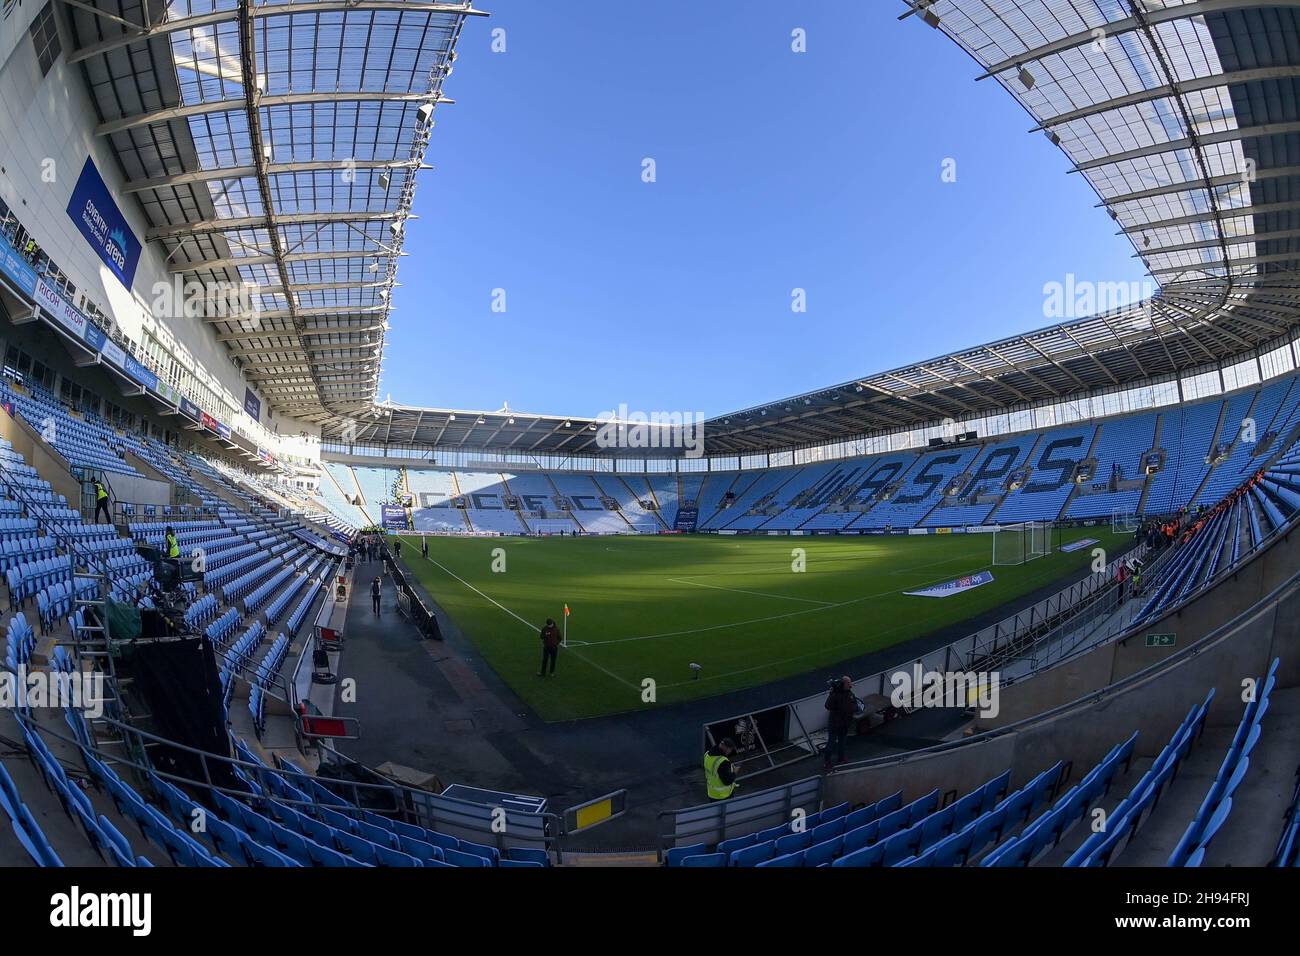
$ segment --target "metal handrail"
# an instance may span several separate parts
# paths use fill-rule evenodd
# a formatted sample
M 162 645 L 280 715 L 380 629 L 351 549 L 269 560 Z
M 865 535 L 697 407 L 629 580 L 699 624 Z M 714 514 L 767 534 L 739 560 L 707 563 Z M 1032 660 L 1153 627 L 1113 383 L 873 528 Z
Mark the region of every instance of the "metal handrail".
M 261 791 L 257 796 L 309 812 L 322 805 L 318 799 L 300 800 L 275 793 L 267 782 L 272 776 L 300 790 L 299 781 L 304 775 L 324 789 L 350 801 L 350 806 L 327 806 L 333 811 L 358 818 L 365 812 L 391 815 L 400 820 L 428 827 L 420 812 L 430 797 L 481 811 L 481 805 L 408 787 L 383 777 L 370 768 L 331 749 L 325 748 L 331 760 L 360 768 L 366 775 L 384 782 L 368 783 L 335 777 L 321 778 L 304 770 L 292 771 L 247 761 L 237 756 L 227 757 L 163 738 L 105 715 L 98 720 L 118 731 L 127 752 L 146 755 L 150 745 L 161 745 L 196 756 L 203 771 L 201 780 L 172 773 L 126 756 L 113 756 L 55 729 L 37 723 L 27 708 L 15 709 L 17 719 L 42 737 L 50 736 L 74 747 L 86 757 L 93 751 L 96 758 L 107 765 L 129 766 L 144 778 L 151 774 L 170 783 L 205 789 L 243 800 L 251 796 L 245 791 L 221 786 L 213 781 L 213 768 L 223 766 L 237 768 L 256 781 Z M 556 814 L 527 814 L 548 824 L 544 839 L 549 848 L 562 854 L 563 822 Z M 481 834 L 482 842 L 495 845 L 503 851 L 508 845 L 509 827 L 502 833 L 489 822 L 480 830 L 468 822 L 456 823 L 458 828 Z
M 1300 510 L 1296 510 L 1285 524 L 1278 526 L 1263 536 L 1251 550 L 1204 580 L 1191 592 L 1161 609 L 1160 616 L 1165 617 L 1177 612 L 1210 589 L 1238 572 L 1245 564 L 1254 559 L 1279 539 L 1288 535 L 1300 526 Z M 1085 647 L 1078 648 L 1055 660 L 1056 664 L 1063 663 L 1103 645 L 1124 639 L 1139 630 L 1148 618 L 1139 618 L 1113 631 L 1100 640 L 1091 643 Z M 1179 549 L 1170 548 L 1170 554 Z
M 68 557 L 80 557 L 86 572 L 80 572 L 82 576 L 100 575 L 108 580 L 108 571 L 97 556 L 81 550 L 80 542 L 60 531 L 57 522 L 46 527 L 46 534 L 55 540 L 56 544 L 63 548 Z M 24 505 L 24 509 L 29 517 L 41 524 L 41 520 L 31 508 L 43 504 L 32 499 L 21 485 L 5 481 L 10 495 Z M 78 574 L 74 562 L 74 577 Z M 0 481 L 4 480 L 2 471 L 0 473 Z
M 1158 671 L 1199 655 L 1216 642 L 1226 639 L 1250 618 L 1280 603 L 1288 592 L 1300 588 L 1300 572 L 1296 572 L 1263 597 L 1218 626 L 1195 642 L 1097 690 L 1087 692 L 1079 697 L 1005 725 L 984 730 L 970 737 L 944 741 L 921 749 L 873 757 L 844 764 L 837 768 L 837 774 L 842 775 L 857 770 L 903 764 L 916 758 L 931 756 L 964 747 L 973 746 L 1018 732 L 1025 728 L 1057 718 L 1073 710 L 1103 701 L 1116 693 L 1148 679 Z M 1259 549 L 1251 552 L 1251 557 L 1259 557 Z

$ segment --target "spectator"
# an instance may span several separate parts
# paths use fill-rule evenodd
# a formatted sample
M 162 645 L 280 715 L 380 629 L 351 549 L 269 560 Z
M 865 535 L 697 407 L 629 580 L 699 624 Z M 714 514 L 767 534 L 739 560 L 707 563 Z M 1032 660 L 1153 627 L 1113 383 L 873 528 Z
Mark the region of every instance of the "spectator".
M 729 737 L 724 739 L 708 750 L 704 756 L 704 769 L 707 794 L 710 800 L 718 801 L 725 800 L 733 795 L 738 786 L 735 766 L 731 758 L 736 749 L 733 739 Z
M 539 633 L 543 646 L 542 663 L 540 676 L 546 676 L 548 662 L 549 660 L 549 673 L 554 676 L 559 648 L 561 641 L 561 633 L 554 620 L 549 618 Z
M 380 576 L 376 576 L 372 581 L 371 589 L 372 603 L 372 613 L 377 615 L 381 614 L 381 604 L 382 588 Z
M 852 682 L 849 676 L 843 676 L 831 685 L 830 691 L 824 705 L 829 714 L 827 723 L 828 735 L 824 751 L 824 766 L 829 773 L 835 764 L 842 764 L 845 760 L 845 742 L 857 708 L 857 700 L 852 690 Z M 836 753 L 834 763 L 832 761 L 832 752 Z

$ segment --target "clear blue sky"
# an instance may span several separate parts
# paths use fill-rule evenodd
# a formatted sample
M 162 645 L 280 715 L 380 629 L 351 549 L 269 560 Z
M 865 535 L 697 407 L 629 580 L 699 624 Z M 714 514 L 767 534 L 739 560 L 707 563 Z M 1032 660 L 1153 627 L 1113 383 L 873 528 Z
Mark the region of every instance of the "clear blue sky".
M 526 0 L 480 0 L 495 15 L 468 23 L 446 92 L 458 102 L 439 108 L 428 160 L 437 170 L 422 173 L 402 260 L 381 394 L 409 404 L 523 411 L 593 416 L 624 403 L 632 410 L 720 413 L 779 399 L 1045 324 L 1043 284 L 1074 275 L 1097 282 L 1141 282 L 1146 274 L 1086 183 L 1042 134 L 1027 135 L 1032 119 L 999 85 L 973 81 L 980 69 L 956 45 L 918 20 L 896 21 L 903 4 L 841 0 L 618 3 L 572 7 Z M 791 30 L 806 29 L 808 53 L 791 53 Z M 791 289 L 806 288 L 807 313 L 791 312 Z M 657 163 L 657 183 L 641 182 L 644 157 Z M 494 28 L 505 29 L 507 52 L 490 52 Z M 942 182 L 942 162 L 956 160 L 956 183 Z M 496 288 L 505 289 L 507 312 L 490 309 Z

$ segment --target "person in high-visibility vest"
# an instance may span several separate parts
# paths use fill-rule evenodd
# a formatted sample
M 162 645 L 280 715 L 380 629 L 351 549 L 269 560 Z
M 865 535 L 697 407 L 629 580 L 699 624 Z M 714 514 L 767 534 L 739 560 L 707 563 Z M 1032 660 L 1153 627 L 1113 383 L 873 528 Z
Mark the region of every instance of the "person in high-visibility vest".
M 168 526 L 165 532 L 165 540 L 167 551 L 167 557 L 171 559 L 178 559 L 180 555 L 179 544 L 175 533 L 172 527 Z
M 704 756 L 704 769 L 707 794 L 710 800 L 724 800 L 730 798 L 738 787 L 735 766 L 731 759 L 736 747 L 733 739 L 728 736 L 707 751 Z
M 95 480 L 96 505 L 94 519 L 94 523 L 98 524 L 100 514 L 103 514 L 106 523 L 112 523 L 109 511 L 109 494 L 100 480 Z

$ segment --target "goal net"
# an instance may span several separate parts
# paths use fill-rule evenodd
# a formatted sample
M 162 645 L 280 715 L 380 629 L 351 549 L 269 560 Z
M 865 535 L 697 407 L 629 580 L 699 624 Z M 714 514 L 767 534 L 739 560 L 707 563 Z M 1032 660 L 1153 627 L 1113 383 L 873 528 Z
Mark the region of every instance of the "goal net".
M 1116 533 L 1131 533 L 1137 529 L 1138 525 L 1136 517 L 1132 511 L 1121 509 L 1115 509 L 1112 513 L 1112 531 Z
M 1047 523 L 1030 521 L 1001 527 L 993 532 L 993 566 L 1018 565 L 1046 556 L 1051 550 L 1050 536 L 1051 527 Z

